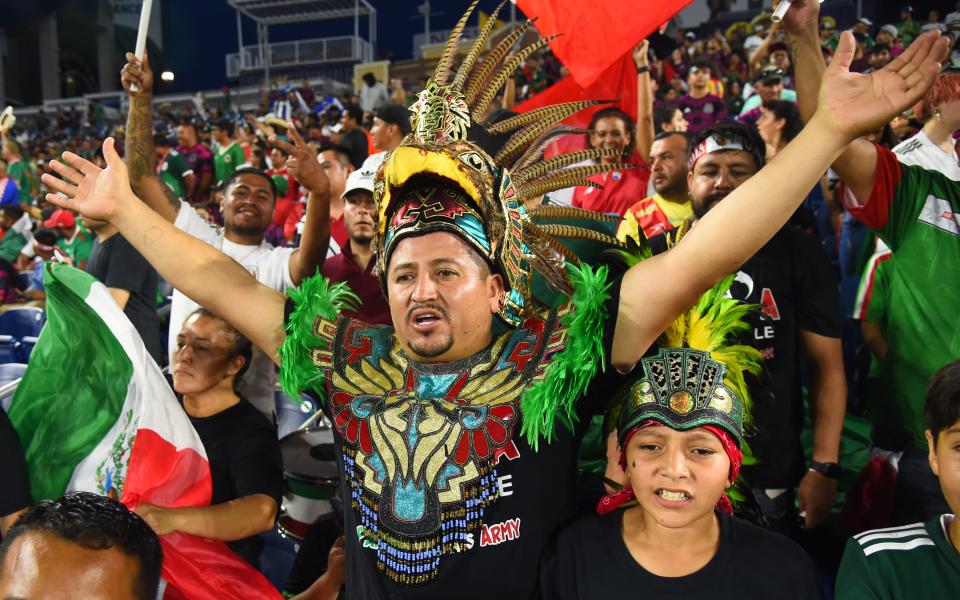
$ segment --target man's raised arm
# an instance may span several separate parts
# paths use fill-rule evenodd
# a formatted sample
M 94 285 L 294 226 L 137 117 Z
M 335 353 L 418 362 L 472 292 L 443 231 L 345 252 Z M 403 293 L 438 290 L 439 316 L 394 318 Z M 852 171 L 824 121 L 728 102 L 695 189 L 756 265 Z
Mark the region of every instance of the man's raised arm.
M 130 106 L 127 119 L 125 144 L 126 158 L 130 184 L 142 200 L 162 217 L 172 223 L 176 218 L 180 208 L 180 200 L 170 188 L 164 184 L 154 170 L 154 153 L 152 125 L 152 96 L 153 74 L 149 64 L 149 59 L 146 53 L 142 62 L 132 53 L 126 53 L 127 63 L 121 71 L 121 82 L 130 99 Z M 133 92 L 131 87 L 134 83 L 137 87 L 137 91 Z
M 934 34 L 922 36 L 899 58 L 883 69 L 867 75 L 849 72 L 856 44 L 851 33 L 845 31 L 832 64 L 825 72 L 817 110 L 800 134 L 772 161 L 705 215 L 674 249 L 633 266 L 623 277 L 611 362 L 621 371 L 632 368 L 667 325 L 721 278 L 735 271 L 783 226 L 822 175 L 854 139 L 876 129 L 902 110 L 919 100 L 934 81 L 948 46 Z M 797 1 L 790 10 L 806 3 Z
M 653 118 L 654 95 L 651 83 L 652 76 L 650 72 L 649 55 L 649 40 L 644 40 L 634 49 L 633 56 L 637 71 L 637 92 L 638 98 L 636 132 L 636 142 L 635 146 L 645 163 L 650 164 L 650 154 L 655 135 L 655 129 Z
M 330 190 L 329 181 L 317 158 L 316 152 L 305 142 L 292 124 L 288 124 L 288 135 L 293 144 L 272 138 L 271 143 L 288 155 L 286 166 L 289 173 L 295 178 L 297 182 L 308 190 L 308 200 L 306 210 L 306 221 L 299 249 L 291 256 L 289 268 L 292 281 L 298 286 L 304 278 L 314 275 L 325 261 L 331 235 L 329 218 Z
M 808 0 L 799 6 L 793 5 L 780 24 L 788 34 L 792 50 L 799 109 L 804 122 L 809 121 L 817 109 L 820 86 L 826 67 L 821 48 L 819 33 L 819 3 Z M 832 166 L 850 190 L 859 198 L 865 201 L 870 197 L 877 166 L 877 155 L 873 145 L 863 139 L 854 139 Z
M 51 191 L 46 198 L 53 204 L 79 212 L 88 218 L 110 222 L 140 252 L 165 280 L 199 304 L 231 323 L 276 362 L 278 348 L 284 338 L 284 296 L 256 281 L 239 263 L 205 243 L 182 231 L 137 200 L 130 188 L 126 166 L 117 154 L 113 138 L 106 138 L 102 151 L 108 167 L 102 170 L 94 164 L 71 152 L 63 153 L 63 162 L 51 161 L 52 168 L 64 179 L 46 173 L 41 178 Z

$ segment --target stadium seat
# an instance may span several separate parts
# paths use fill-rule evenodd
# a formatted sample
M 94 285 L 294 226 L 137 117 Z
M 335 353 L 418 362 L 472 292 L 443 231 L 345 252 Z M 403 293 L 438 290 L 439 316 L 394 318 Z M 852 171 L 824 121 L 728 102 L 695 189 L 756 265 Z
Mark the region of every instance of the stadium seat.
M 8 310 L 0 316 L 0 334 L 12 336 L 19 339 L 27 336 L 38 337 L 45 322 L 45 314 L 44 310 L 36 307 L 19 307 Z
M 9 362 L 11 363 L 0 364 L 0 389 L 9 383 L 17 380 L 21 378 L 26 370 L 27 364 Z M 0 397 L 0 404 L 5 412 L 8 410 L 13 397 L 13 389 L 10 392 Z M 1 337 L 10 337 L 8 336 L 0 336 Z
M 0 365 L 3 365 L 7 363 L 16 363 L 20 362 L 18 354 L 18 341 L 12 335 L 0 335 Z
M 277 589 L 282 591 L 293 567 L 299 545 L 291 539 L 284 536 L 276 529 L 261 533 L 260 536 L 264 543 L 263 549 L 259 559 L 259 569 Z
M 38 340 L 38 337 L 30 336 L 25 336 L 20 339 L 16 349 L 17 350 L 18 362 L 23 363 L 28 363 L 32 351 Z

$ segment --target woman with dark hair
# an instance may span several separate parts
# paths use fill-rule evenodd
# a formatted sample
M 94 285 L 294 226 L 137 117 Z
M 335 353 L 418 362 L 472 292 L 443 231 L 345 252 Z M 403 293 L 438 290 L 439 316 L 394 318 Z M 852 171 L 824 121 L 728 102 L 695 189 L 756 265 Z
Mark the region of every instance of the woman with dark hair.
M 673 132 L 682 133 L 687 131 L 688 123 L 684 117 L 683 112 L 673 104 L 662 104 L 655 107 L 653 112 L 654 130 L 656 136 L 668 132 Z
M 758 130 L 766 145 L 766 160 L 770 161 L 798 134 L 803 127 L 803 122 L 796 104 L 792 102 L 780 100 L 770 100 L 763 103 L 761 110 L 761 115 L 756 125 Z
M 626 164 L 635 165 L 630 168 L 616 169 L 588 177 L 588 180 L 603 186 L 602 189 L 594 187 L 579 187 L 574 190 L 572 206 L 604 213 L 613 213 L 622 216 L 631 205 L 645 197 L 649 178 L 649 170 L 640 157 L 635 154 L 636 140 L 636 127 L 629 115 L 618 108 L 610 107 L 596 112 L 588 125 L 587 142 L 591 149 L 614 150 L 610 154 L 597 159 L 600 164 Z
M 213 491 L 210 505 L 184 508 L 164 508 L 140 503 L 135 509 L 159 535 L 177 531 L 226 542 L 239 555 L 256 566 L 263 544 L 258 534 L 273 528 L 282 493 L 282 459 L 273 426 L 257 409 L 237 394 L 236 383 L 251 361 L 252 343 L 225 321 L 201 307 L 187 318 L 178 334 L 171 369 L 174 390 L 182 396 L 182 405 L 201 440 L 209 462 Z

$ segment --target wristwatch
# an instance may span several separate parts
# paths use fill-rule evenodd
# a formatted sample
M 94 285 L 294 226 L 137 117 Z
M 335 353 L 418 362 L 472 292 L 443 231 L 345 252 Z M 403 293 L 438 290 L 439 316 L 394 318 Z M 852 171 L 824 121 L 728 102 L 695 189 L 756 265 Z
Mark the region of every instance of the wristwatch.
M 815 471 L 828 478 L 833 479 L 838 479 L 842 472 L 842 467 L 837 463 L 825 463 L 812 460 L 811 459 L 809 467 L 811 471 Z
M 636 70 L 637 74 L 639 74 L 646 73 L 650 71 L 650 69 L 649 65 L 645 65 L 643 66 L 637 67 Z

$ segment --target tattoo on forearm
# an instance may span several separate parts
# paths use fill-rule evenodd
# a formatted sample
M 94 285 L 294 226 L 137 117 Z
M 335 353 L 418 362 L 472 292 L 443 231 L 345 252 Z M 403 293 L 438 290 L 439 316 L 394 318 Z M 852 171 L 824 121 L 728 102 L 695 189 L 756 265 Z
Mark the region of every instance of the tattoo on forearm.
M 142 94 L 133 98 L 128 114 L 126 140 L 126 153 L 129 175 L 131 182 L 139 182 L 152 174 L 152 167 L 153 141 L 151 137 L 152 123 L 152 109 L 150 96 Z
M 144 246 L 148 247 L 159 241 L 163 237 L 163 233 L 164 233 L 162 229 L 154 226 L 149 228 L 143 235 L 143 242 Z
M 173 190 L 161 180 L 159 184 L 168 202 L 176 211 L 180 211 L 180 201 L 179 197 L 175 194 Z

